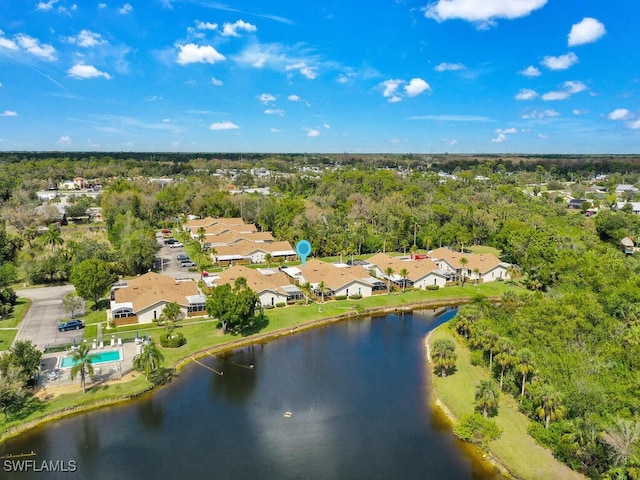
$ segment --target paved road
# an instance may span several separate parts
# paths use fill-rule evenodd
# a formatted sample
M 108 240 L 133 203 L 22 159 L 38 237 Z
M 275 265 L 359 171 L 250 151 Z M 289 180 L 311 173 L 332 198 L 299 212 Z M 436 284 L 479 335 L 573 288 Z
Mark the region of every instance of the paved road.
M 62 299 L 66 293 L 74 290 L 73 285 L 58 286 L 16 290 L 17 296 L 31 298 L 32 304 L 20 325 L 15 340 L 29 340 L 39 347 L 44 348 L 48 345 L 53 345 L 72 342 L 74 338 L 79 342 L 82 337 L 82 331 L 76 331 L 58 332 L 57 327 L 60 320 L 69 316 L 62 311 L 61 306 Z

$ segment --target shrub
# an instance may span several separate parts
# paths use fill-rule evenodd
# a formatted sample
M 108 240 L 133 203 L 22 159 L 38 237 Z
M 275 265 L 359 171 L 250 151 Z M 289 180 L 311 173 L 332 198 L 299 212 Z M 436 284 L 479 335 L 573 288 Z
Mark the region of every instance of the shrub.
M 160 343 L 162 347 L 169 348 L 176 348 L 180 347 L 185 344 L 187 340 L 181 333 L 177 332 L 173 332 L 169 333 L 165 333 L 160 336 Z
M 304 305 L 308 303 L 304 300 L 297 300 L 296 302 L 295 300 L 295 305 Z
M 483 352 L 479 350 L 472 350 L 470 356 L 470 361 L 472 365 L 477 366 L 481 366 L 486 365 L 486 364 Z
M 270 309 L 274 309 L 276 307 L 273 305 L 264 305 L 262 308 L 266 310 Z
M 334 297 L 336 301 L 337 300 L 345 300 L 347 299 L 347 295 L 338 295 Z
M 428 290 L 438 290 L 439 288 L 439 286 L 437 285 L 428 285 L 423 289 Z
M 465 415 L 460 422 L 453 429 L 455 435 L 462 440 L 478 445 L 485 448 L 490 441 L 496 440 L 501 436 L 502 432 L 496 422 L 477 413 Z
M 349 299 L 356 300 L 358 300 L 362 298 L 362 295 L 360 294 L 355 294 L 357 295 L 353 295 L 349 296 Z
M 283 307 L 287 304 L 284 302 L 279 302 L 274 305 L 277 307 Z

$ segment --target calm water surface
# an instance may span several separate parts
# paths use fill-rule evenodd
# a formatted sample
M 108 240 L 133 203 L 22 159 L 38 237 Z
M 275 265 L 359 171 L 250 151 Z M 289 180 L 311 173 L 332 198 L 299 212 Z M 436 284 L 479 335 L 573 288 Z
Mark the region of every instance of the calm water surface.
M 347 321 L 237 351 L 223 358 L 209 357 L 201 360 L 223 376 L 195 363 L 188 367 L 169 386 L 128 404 L 83 414 L 55 422 L 0 445 L 0 456 L 34 451 L 36 466 L 45 461 L 75 461 L 77 472 L 10 472 L 0 464 L 0 478 L 7 479 L 227 479 L 481 479 L 498 478 L 462 453 L 456 440 L 434 417 L 427 403 L 428 375 L 422 341 L 427 332 L 451 316 L 451 312 L 438 316 L 431 311 Z

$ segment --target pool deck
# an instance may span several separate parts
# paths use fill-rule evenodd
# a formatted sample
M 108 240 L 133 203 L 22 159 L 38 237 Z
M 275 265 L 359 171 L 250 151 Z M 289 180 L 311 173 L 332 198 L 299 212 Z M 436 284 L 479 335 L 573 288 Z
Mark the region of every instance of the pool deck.
M 133 370 L 133 359 L 136 354 L 136 343 L 124 343 L 121 345 L 110 346 L 108 343 L 104 348 L 91 349 L 89 354 L 98 354 L 106 351 L 122 349 L 123 361 L 104 362 L 94 366 L 94 374 L 91 378 L 87 378 L 88 384 L 92 382 L 102 382 L 112 380 L 117 380 Z M 43 366 L 40 375 L 40 385 L 46 387 L 51 387 L 67 385 L 80 381 L 77 377 L 72 381 L 70 375 L 71 367 L 60 368 L 59 363 L 59 358 L 65 356 L 70 352 L 57 352 L 42 355 L 42 362 Z

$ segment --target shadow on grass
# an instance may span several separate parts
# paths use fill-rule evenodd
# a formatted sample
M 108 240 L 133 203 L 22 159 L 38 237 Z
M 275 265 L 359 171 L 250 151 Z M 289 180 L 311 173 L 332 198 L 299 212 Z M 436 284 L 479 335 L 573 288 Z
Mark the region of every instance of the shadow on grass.
M 238 329 L 237 333 L 244 337 L 246 337 L 258 333 L 269 325 L 269 320 L 267 316 L 263 314 L 260 314 L 252 319 L 247 325 L 245 325 Z
M 27 398 L 18 411 L 12 412 L 10 413 L 9 418 L 13 420 L 23 420 L 31 415 L 36 412 L 44 410 L 44 404 L 38 397 L 32 396 Z

